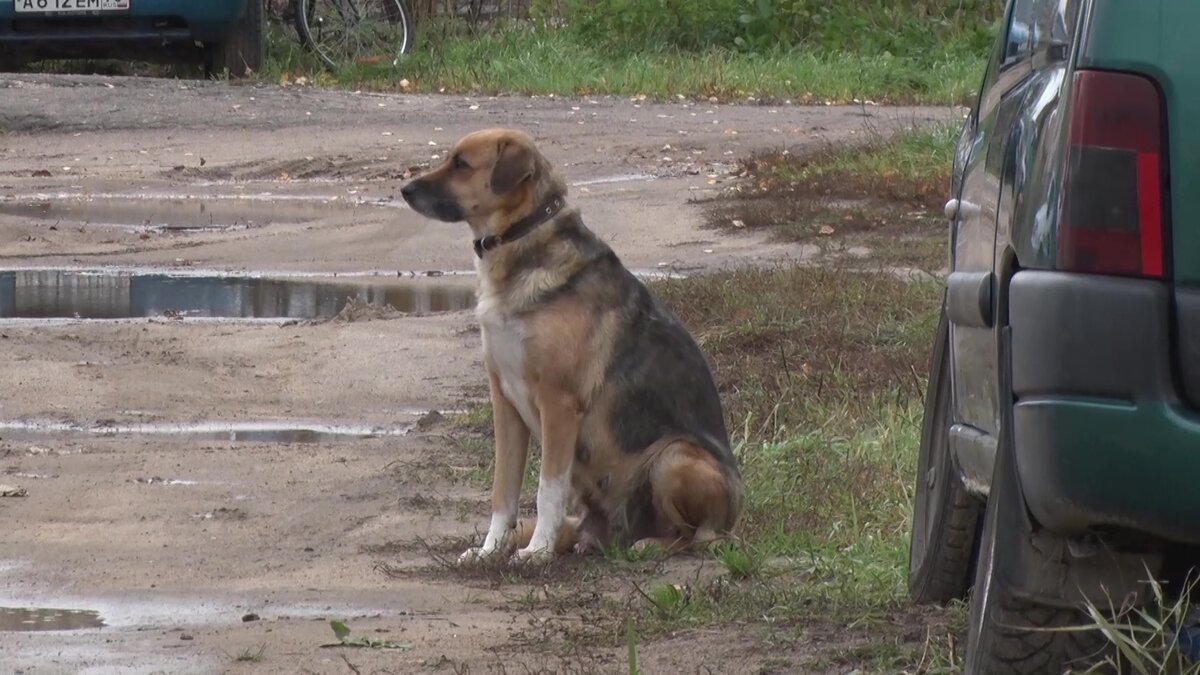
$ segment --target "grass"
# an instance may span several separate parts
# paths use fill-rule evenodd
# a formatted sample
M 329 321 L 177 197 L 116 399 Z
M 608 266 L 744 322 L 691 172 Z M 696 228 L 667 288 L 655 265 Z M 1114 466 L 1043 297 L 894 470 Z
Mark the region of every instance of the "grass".
M 601 95 L 642 96 L 661 101 L 679 96 L 727 101 L 753 97 L 757 100 L 802 103 L 847 102 L 858 99 L 887 103 L 955 104 L 968 102 L 977 87 L 982 68 L 982 56 L 960 50 L 929 58 L 900 57 L 878 52 L 777 50 L 755 55 L 721 48 L 693 52 L 667 48 L 617 50 L 582 38 L 568 30 L 509 24 L 485 30 L 470 30 L 457 23 L 432 22 L 419 28 L 416 45 L 399 67 L 348 67 L 331 76 L 323 72 L 318 61 L 295 43 L 293 34 L 280 30 L 271 40 L 266 78 L 273 80 L 304 78 L 311 82 L 378 91 L 402 91 L 489 95 L 504 94 L 578 96 Z
M 255 663 L 262 662 L 265 658 L 266 645 L 264 644 L 257 647 L 247 647 L 233 657 L 234 662 L 242 663 L 246 662 L 251 663 Z
M 652 46 L 636 49 L 615 49 L 567 30 L 511 23 L 479 30 L 457 22 L 433 21 L 418 28 L 415 46 L 397 69 L 385 66 L 351 66 L 332 74 L 300 44 L 291 26 L 269 25 L 267 37 L 268 60 L 261 76 L 265 81 L 380 91 L 488 95 L 624 96 L 663 100 L 679 97 L 736 101 L 752 98 L 758 101 L 815 104 L 867 101 L 894 104 L 969 104 L 982 74 L 983 52 L 956 47 L 920 56 L 894 54 L 880 50 L 780 48 L 751 53 L 717 47 L 698 51 Z M 199 64 L 162 65 L 116 60 L 48 61 L 30 65 L 35 70 L 171 77 L 200 77 Z
M 1195 613 L 1196 588 L 1200 580 L 1192 572 L 1178 589 L 1165 589 L 1163 584 L 1150 577 L 1151 598 L 1144 606 L 1117 606 L 1111 602 L 1104 608 L 1091 603 L 1085 608 L 1092 624 L 1073 629 L 1098 631 L 1113 648 L 1119 657 L 1108 659 L 1104 665 L 1122 674 L 1147 675 L 1158 673 L 1172 673 L 1180 675 L 1200 675 L 1200 661 L 1189 660 L 1189 655 L 1200 654 L 1200 634 Z M 1182 627 L 1185 635 L 1179 634 Z
M 858 264 L 900 266 L 936 273 L 945 265 L 947 232 L 942 207 L 949 192 L 951 162 L 958 134 L 957 125 L 943 124 L 908 131 L 888 138 L 875 134 L 852 149 L 827 148 L 803 157 L 782 153 L 763 155 L 743 163 L 744 179 L 727 192 L 705 202 L 709 226 L 726 230 L 759 230 L 769 232 L 775 239 L 815 246 L 824 257 Z

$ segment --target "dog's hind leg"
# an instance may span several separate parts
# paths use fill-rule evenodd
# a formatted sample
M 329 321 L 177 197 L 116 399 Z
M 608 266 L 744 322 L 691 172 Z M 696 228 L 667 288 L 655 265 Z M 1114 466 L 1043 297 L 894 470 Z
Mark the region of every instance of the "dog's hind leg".
M 657 546 L 669 552 L 701 545 L 710 545 L 731 530 L 737 519 L 741 501 L 741 483 L 734 479 L 708 451 L 692 442 L 680 440 L 663 449 L 648 473 L 654 508 L 659 522 L 657 535 L 641 538 L 634 544 L 635 548 Z

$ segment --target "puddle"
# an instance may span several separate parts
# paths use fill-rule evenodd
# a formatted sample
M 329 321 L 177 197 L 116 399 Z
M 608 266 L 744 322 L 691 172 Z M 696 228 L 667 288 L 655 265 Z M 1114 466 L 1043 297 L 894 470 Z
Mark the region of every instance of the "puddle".
M 0 607 L 0 632 L 23 632 L 64 631 L 105 627 L 105 623 L 98 612 L 89 610 L 43 608 L 33 607 Z
M 576 181 L 571 183 L 571 186 L 577 187 L 639 181 L 648 181 L 656 179 L 653 175 L 638 173 L 614 175 Z
M 65 223 L 113 227 L 135 232 L 176 232 L 227 231 L 261 227 L 276 223 L 302 223 L 317 220 L 327 215 L 359 206 L 355 202 L 325 198 L 305 200 L 259 200 L 175 195 L 151 198 L 123 195 L 84 196 L 80 195 L 39 195 L 32 197 L 0 201 L 0 215 L 15 216 L 52 224 Z
M 363 426 L 294 422 L 229 422 L 205 422 L 186 424 L 139 424 L 85 425 L 67 422 L 31 421 L 0 421 L 0 439 L 22 441 L 45 440 L 47 436 L 73 436 L 162 435 L 195 440 L 278 443 L 326 443 L 378 437 L 405 435 L 412 426 Z
M 281 279 L 253 276 L 204 276 L 104 271 L 39 269 L 0 271 L 0 318 L 33 319 L 117 319 L 149 317 L 264 319 L 318 319 L 334 317 L 352 301 L 380 308 L 388 306 L 405 313 L 433 313 L 469 309 L 475 305 L 474 291 L 469 284 L 434 279 L 405 279 L 340 282 L 310 278 Z

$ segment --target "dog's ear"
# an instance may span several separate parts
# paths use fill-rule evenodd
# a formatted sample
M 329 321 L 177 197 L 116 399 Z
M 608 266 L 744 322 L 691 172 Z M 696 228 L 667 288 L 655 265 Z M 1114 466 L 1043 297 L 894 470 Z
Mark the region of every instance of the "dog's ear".
M 500 142 L 499 156 L 492 170 L 490 185 L 492 192 L 498 195 L 504 195 L 511 192 L 523 182 L 533 176 L 536 169 L 534 154 L 525 144 L 505 140 Z

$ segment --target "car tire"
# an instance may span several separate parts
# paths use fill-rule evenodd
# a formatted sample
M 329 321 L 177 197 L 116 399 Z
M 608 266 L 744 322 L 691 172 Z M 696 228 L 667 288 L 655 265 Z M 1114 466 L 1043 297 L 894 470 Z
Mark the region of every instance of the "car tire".
M 1059 630 L 1093 624 L 1081 609 L 1045 604 L 1020 596 L 1011 582 L 1014 566 L 1033 547 L 1011 450 L 1006 448 L 1002 439 L 983 520 L 974 581 L 971 593 L 966 652 L 963 662 L 965 675 L 1008 675 L 1059 674 L 1070 670 L 1078 672 L 1087 670 L 1091 664 L 1102 662 L 1109 653 L 1108 645 L 1099 630 Z
M 965 598 L 969 587 L 979 520 L 983 510 L 983 503 L 967 491 L 951 455 L 949 444 L 949 431 L 952 419 L 952 379 L 949 342 L 949 321 L 943 307 L 935 339 L 923 416 L 909 554 L 908 583 L 910 599 L 919 604 L 943 604 L 952 600 Z
M 231 28 L 224 41 L 206 46 L 206 72 L 211 77 L 221 77 L 227 75 L 231 78 L 238 78 L 261 71 L 265 60 L 265 45 L 264 0 L 248 0 L 244 14 Z

